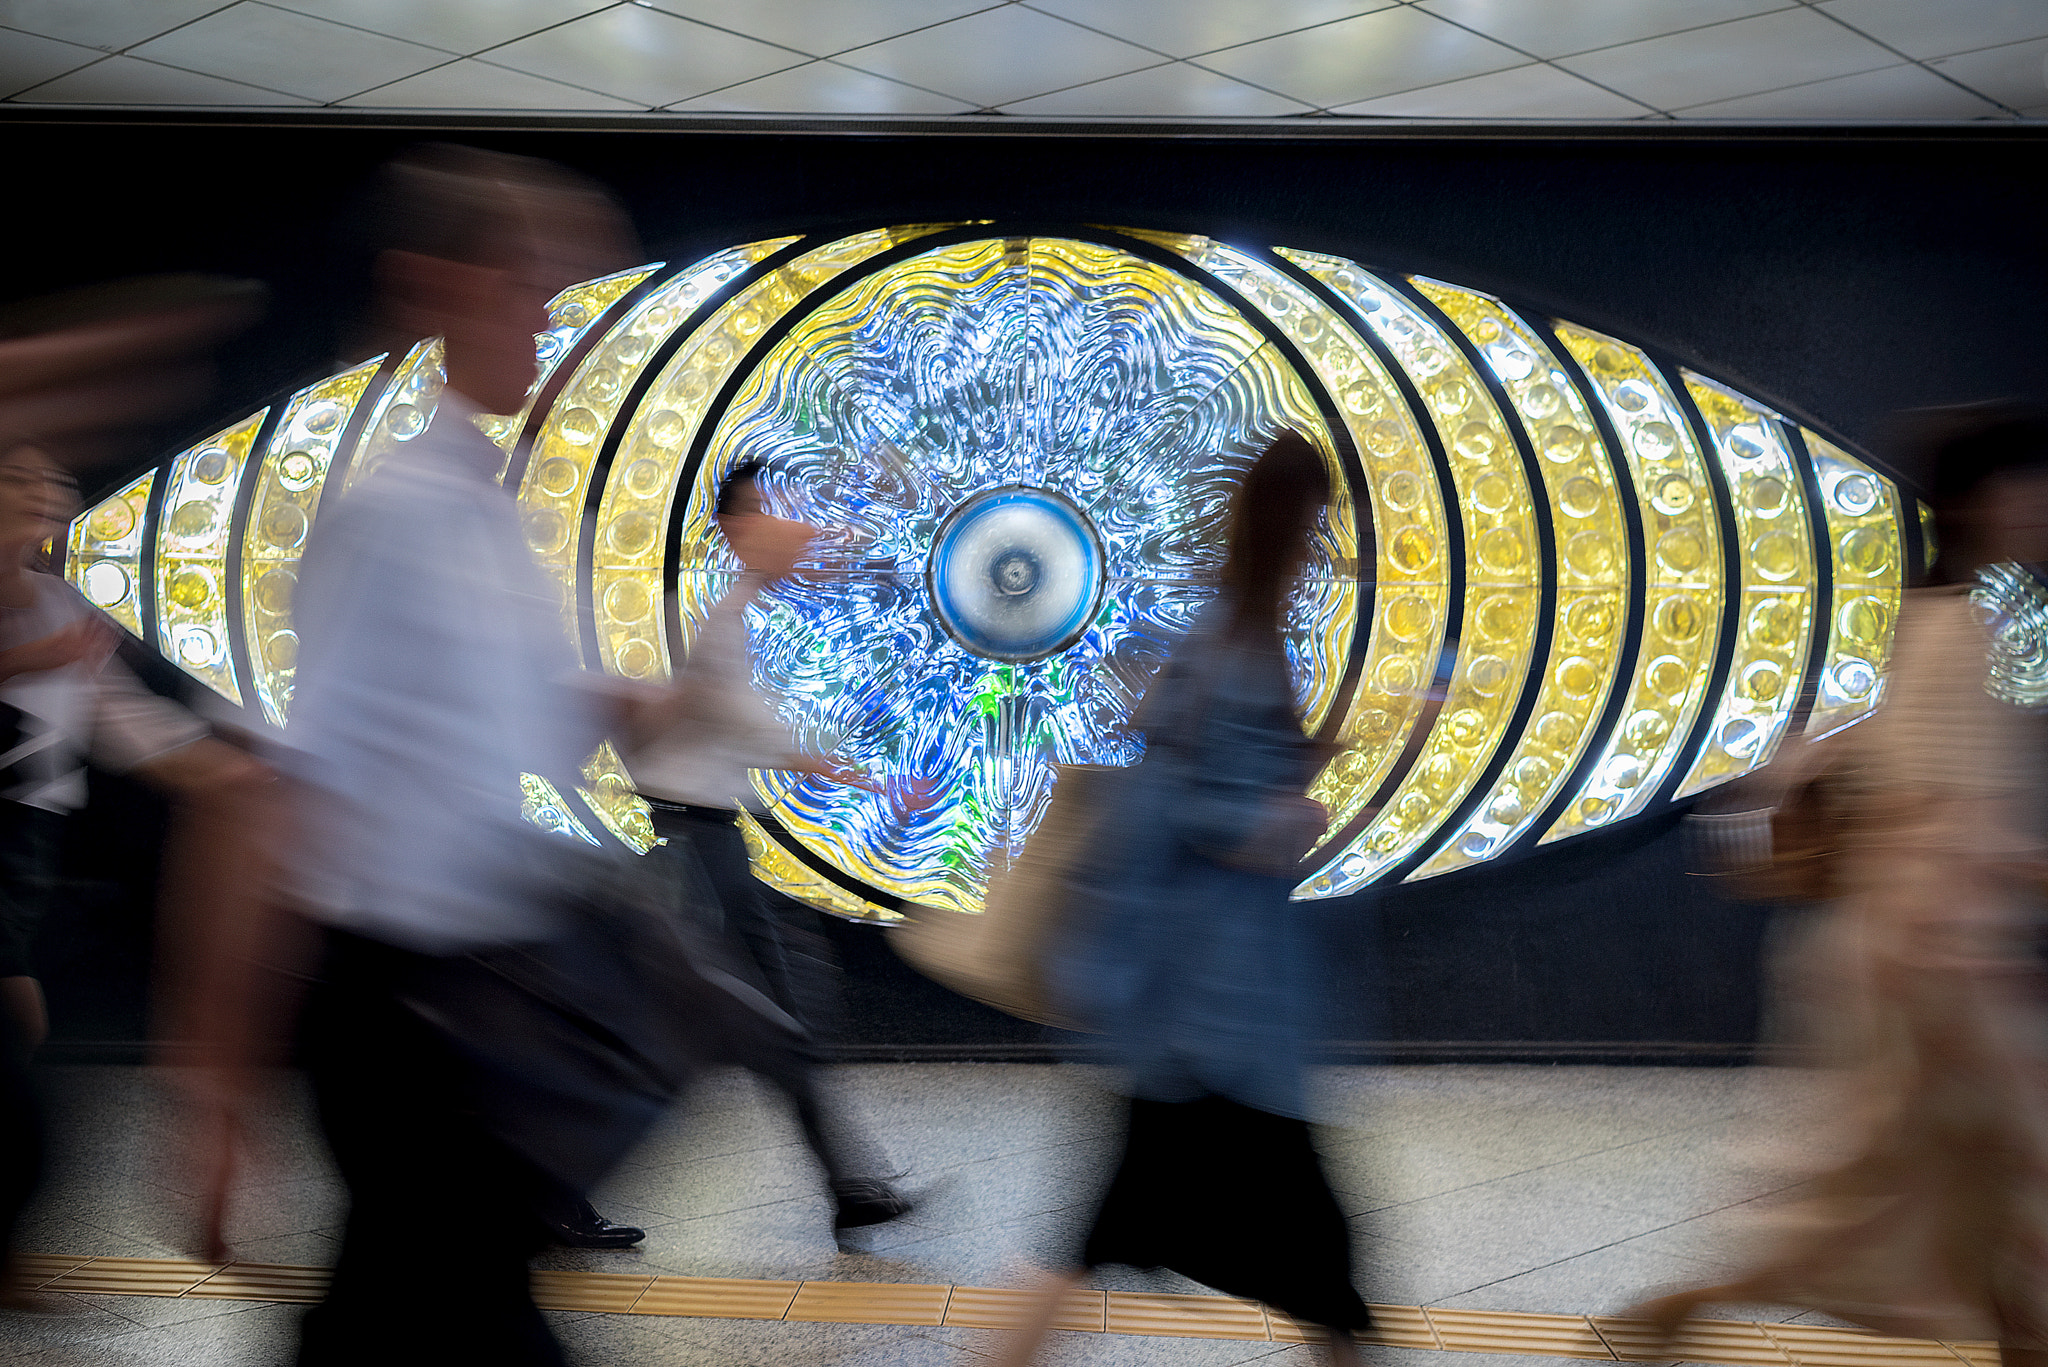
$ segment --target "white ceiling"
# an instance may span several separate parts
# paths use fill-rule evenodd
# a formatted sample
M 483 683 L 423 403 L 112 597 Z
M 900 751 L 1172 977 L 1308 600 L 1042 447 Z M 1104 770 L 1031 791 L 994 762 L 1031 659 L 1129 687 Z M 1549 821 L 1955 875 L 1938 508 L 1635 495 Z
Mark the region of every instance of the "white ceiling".
M 348 109 L 941 117 L 995 114 L 1063 118 L 1258 119 L 1315 114 L 1399 119 L 1622 120 L 1926 120 L 2048 118 L 2048 0 L 229 0 L 0 0 L 0 101 L 27 106 L 343 107 Z

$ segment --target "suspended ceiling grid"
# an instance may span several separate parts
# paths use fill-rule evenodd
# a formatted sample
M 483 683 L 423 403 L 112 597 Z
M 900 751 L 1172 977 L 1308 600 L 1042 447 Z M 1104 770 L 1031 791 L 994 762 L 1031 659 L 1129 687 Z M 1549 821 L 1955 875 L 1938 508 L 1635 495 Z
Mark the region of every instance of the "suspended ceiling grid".
M 2009 120 L 2048 118 L 2048 4 L 2038 0 L 1018 0 L 122 0 L 0 0 L 0 103 L 49 106 L 318 107 L 375 110 L 888 116 L 1276 120 L 1315 115 L 1368 119 L 1645 120 Z

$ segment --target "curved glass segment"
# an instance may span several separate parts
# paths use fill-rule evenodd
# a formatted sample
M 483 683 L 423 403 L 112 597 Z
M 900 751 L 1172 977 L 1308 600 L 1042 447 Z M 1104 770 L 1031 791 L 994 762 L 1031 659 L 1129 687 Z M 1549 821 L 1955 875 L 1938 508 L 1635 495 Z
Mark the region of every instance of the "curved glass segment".
M 1530 485 L 1506 417 L 1464 352 L 1430 315 L 1356 265 L 1333 258 L 1307 258 L 1306 268 L 1348 304 L 1394 355 L 1422 398 L 1446 454 L 1463 531 L 1463 610 L 1458 633 L 1444 645 L 1451 658 L 1447 679 L 1441 666 L 1410 684 L 1419 696 L 1441 686 L 1442 703 L 1406 772 L 1389 772 L 1396 785 L 1365 828 L 1297 890 L 1297 896 L 1330 897 L 1353 891 L 1415 854 L 1468 795 L 1486 760 L 1499 745 L 1519 701 L 1536 639 L 1543 568 Z M 1405 595 L 1389 597 L 1381 613 L 1392 631 L 1402 630 Z M 1398 542 L 1403 534 L 1398 505 L 1390 509 L 1388 540 Z
M 689 266 L 633 305 L 581 361 L 539 427 L 519 492 L 523 525 L 529 546 L 556 583 L 562 597 L 565 627 L 574 639 L 581 637 L 581 617 L 576 600 L 578 576 L 578 537 L 593 468 L 605 437 L 629 394 L 661 346 L 713 294 L 794 239 L 778 238 L 728 249 Z M 564 297 L 567 314 L 586 318 L 581 328 L 588 329 L 595 302 Z
M 1664 375 L 1637 347 L 1563 321 L 1547 332 L 1501 300 L 1432 280 L 1393 285 L 1346 259 L 1171 233 L 1036 235 L 914 224 L 806 244 L 791 236 L 737 246 L 670 273 L 651 265 L 571 288 L 552 301 L 526 413 L 478 419 L 516 461 L 522 433 L 535 436 L 517 491 L 528 540 L 562 588 L 566 629 L 596 624 L 585 650 L 613 674 L 659 679 L 739 572 L 711 514 L 718 480 L 740 459 L 763 460 L 768 508 L 824 528 L 797 574 L 765 591 L 746 614 L 755 675 L 801 742 L 866 775 L 880 792 L 791 773 L 756 772 L 763 813 L 742 823 L 758 876 L 833 915 L 888 920 L 901 900 L 971 910 L 1039 824 L 1058 763 L 1131 764 L 1142 748 L 1127 723 L 1167 653 L 1212 593 L 1236 479 L 1274 429 L 1298 427 L 1323 451 L 1335 491 L 1288 614 L 1287 645 L 1307 728 L 1339 743 L 1312 790 L 1332 816 L 1296 896 L 1337 897 L 1399 872 L 1428 877 L 1606 826 L 1754 769 L 1795 724 L 1810 659 L 1816 688 L 1804 731 L 1822 736 L 1881 705 L 1913 514 L 1928 512 L 1863 460 L 1702 375 Z M 67 529 L 64 572 L 94 604 L 222 694 L 285 721 L 297 655 L 290 606 L 299 558 L 332 471 L 343 490 L 428 428 L 444 382 L 438 338 L 291 394 L 261 448 L 264 410 L 128 479 Z M 616 750 L 601 746 L 579 774 L 527 777 L 527 817 L 568 838 L 652 848 L 653 827 Z
M 240 568 L 244 592 L 243 628 L 250 655 L 253 687 L 264 717 L 274 726 L 286 723 L 298 653 L 298 638 L 291 625 L 290 606 L 298 566 L 317 512 L 329 468 L 354 412 L 386 358 L 379 356 L 299 391 L 288 401 L 263 453 L 243 533 Z
M 1630 817 L 1644 809 L 1680 757 L 1707 694 L 1720 637 L 1725 587 L 1720 524 L 1711 482 L 1698 441 L 1665 377 L 1637 347 L 1569 323 L 1558 323 L 1555 334 L 1590 379 L 1621 442 L 1630 473 L 1647 559 L 1644 613 L 1636 661 L 1618 721 L 1577 796 L 1540 839 L 1546 843 Z
M 261 410 L 173 458 L 166 473 L 165 514 L 155 557 L 158 649 L 228 700 L 240 705 L 244 700 L 238 682 L 228 623 L 228 552 L 236 499 L 250 452 L 268 410 Z
M 1731 667 L 1699 755 L 1675 795 L 1687 797 L 1768 764 L 1784 735 L 1800 693 L 1812 630 L 1816 580 L 1813 548 L 1803 483 L 1776 416 L 1752 401 L 1690 371 L 1684 371 L 1684 384 L 1711 432 L 1715 453 L 1734 506 L 1740 574 L 1740 606 Z
M 428 429 L 445 381 L 442 340 L 437 337 L 414 343 L 374 401 L 336 493 L 344 493 L 396 451 Z
M 1826 610 L 1825 655 L 1803 734 L 1817 740 L 1864 718 L 1879 705 L 1890 658 L 1890 646 L 1904 585 L 1900 502 L 1878 472 L 1807 428 L 1801 431 L 1815 473 L 1830 544 L 1832 590 Z
M 1538 681 L 1534 707 L 1493 789 L 1412 878 L 1428 878 L 1490 858 L 1529 829 L 1561 789 L 1585 751 L 1612 690 L 1624 644 L 1630 574 L 1628 543 L 1614 466 L 1584 397 L 1539 334 L 1496 299 L 1419 278 L 1414 283 L 1457 323 L 1509 396 L 1535 451 L 1554 535 L 1557 590 L 1550 648 Z
M 1446 525 L 1444 493 L 1423 431 L 1381 358 L 1344 314 L 1284 272 L 1255 256 L 1206 238 L 1154 236 L 1230 285 L 1277 325 L 1302 354 L 1347 429 L 1364 480 L 1354 493 L 1347 478 L 1332 481 L 1339 525 L 1352 524 L 1361 505 L 1371 513 L 1371 563 L 1363 562 L 1356 543 L 1335 563 L 1356 582 L 1370 571 L 1376 602 L 1356 683 L 1335 738 L 1340 747 L 1309 790 L 1329 810 L 1330 824 L 1311 859 L 1360 819 L 1401 761 L 1409 738 L 1422 719 L 1446 628 L 1451 541 Z M 1339 258 L 1281 251 L 1281 256 L 1327 284 L 1352 266 Z M 1350 601 L 1334 604 L 1324 621 L 1346 621 L 1366 608 L 1363 586 L 1340 582 L 1330 587 Z M 1337 684 L 1340 672 L 1332 668 L 1327 683 Z
M 707 408 L 751 351 L 757 338 L 817 288 L 896 243 L 937 230 L 920 226 L 860 234 L 821 246 L 745 287 L 688 336 L 659 374 L 648 397 L 631 416 L 610 469 L 598 511 L 591 580 L 598 650 L 605 668 L 637 679 L 666 675 L 672 660 L 662 608 L 664 539 L 682 466 Z M 710 296 L 794 239 L 764 241 L 708 258 L 650 297 L 620 329 L 652 337 L 674 331 Z M 529 538 L 538 554 L 562 556 L 574 545 L 573 530 L 581 512 L 589 459 L 543 469 L 539 444 L 530 483 L 553 503 L 530 516 Z M 579 407 L 558 431 L 564 444 L 594 453 L 605 429 L 594 409 Z
M 146 639 L 142 618 L 141 583 L 146 572 L 141 559 L 148 532 L 151 494 L 158 473 L 152 468 L 79 515 L 69 527 L 65 541 L 65 576 L 86 598 L 137 637 Z

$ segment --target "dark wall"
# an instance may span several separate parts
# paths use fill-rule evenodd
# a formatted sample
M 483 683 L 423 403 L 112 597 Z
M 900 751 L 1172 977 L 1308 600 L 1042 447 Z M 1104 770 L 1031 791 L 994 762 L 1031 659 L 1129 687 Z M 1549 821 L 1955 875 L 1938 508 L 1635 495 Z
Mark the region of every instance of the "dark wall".
M 2014 395 L 2048 403 L 2048 277 L 2041 240 L 2048 213 L 2048 138 L 2026 127 L 1701 133 L 1677 126 L 1548 135 L 1352 131 L 1309 120 L 1295 137 L 1139 137 L 1003 125 L 999 134 L 829 133 L 800 129 L 442 126 L 433 132 L 576 164 L 618 188 L 655 256 L 681 260 L 741 241 L 811 228 L 961 218 L 1117 223 L 1339 253 L 1383 269 L 1437 275 L 1659 347 L 1857 445 L 1882 450 L 1887 415 L 1900 408 Z M 1353 980 L 1384 964 L 1388 1006 L 1378 1015 L 1361 989 L 1336 1034 L 1413 1041 L 1618 1041 L 1737 1044 L 1753 1036 L 1761 912 L 1724 903 L 1684 871 L 1678 831 L 1668 827 L 1621 830 L 1526 862 L 1395 891 L 1374 913 L 1352 902 L 1322 908 L 1345 928 Z M 269 319 L 223 353 L 223 389 L 187 425 L 195 432 L 330 368 L 352 286 L 332 264 L 331 224 L 366 171 L 422 131 L 374 124 L 69 122 L 27 115 L 0 121 L 17 200 L 2 299 L 143 270 L 204 269 L 263 278 L 275 292 Z M 834 929 L 854 982 L 848 1034 L 863 1041 L 940 1045 L 1034 1039 L 1036 1033 L 940 992 L 896 963 L 869 928 Z

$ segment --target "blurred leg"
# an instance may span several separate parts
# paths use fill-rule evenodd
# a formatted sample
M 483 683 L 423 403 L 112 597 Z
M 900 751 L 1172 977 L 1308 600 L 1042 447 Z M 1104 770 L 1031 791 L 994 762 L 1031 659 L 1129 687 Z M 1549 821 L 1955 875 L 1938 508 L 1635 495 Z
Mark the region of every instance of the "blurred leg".
M 1029 1367 L 1042 1343 L 1050 1332 L 1064 1296 L 1083 1282 L 1083 1274 L 1077 1272 L 1039 1274 L 1027 1288 L 1035 1294 L 1025 1320 L 1009 1335 L 996 1362 L 999 1367 Z
M 537 1213 L 544 1186 L 540 1176 L 485 1132 L 468 1100 L 469 1081 L 459 1060 L 396 996 L 414 956 L 333 936 L 337 948 L 309 1020 L 308 1057 L 321 1123 L 351 1198 L 342 1247 L 328 1297 L 304 1321 L 299 1360 L 303 1367 L 467 1361 L 558 1367 L 562 1354 L 530 1296 L 528 1260 L 546 1241 Z M 422 1250 L 429 1234 L 459 1241 L 438 1251 Z
M 12 1016 L 0 1011 L 0 1275 L 4 1275 L 6 1263 L 13 1249 L 14 1231 L 39 1182 L 44 1162 L 44 1138 L 42 1112 L 29 1067 L 29 1054 L 25 1034 Z

